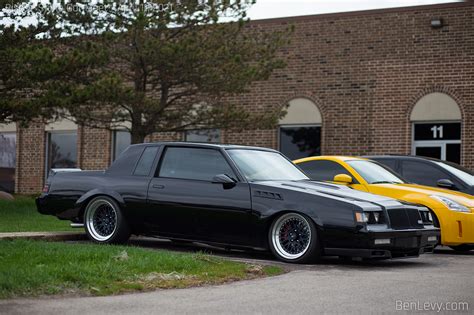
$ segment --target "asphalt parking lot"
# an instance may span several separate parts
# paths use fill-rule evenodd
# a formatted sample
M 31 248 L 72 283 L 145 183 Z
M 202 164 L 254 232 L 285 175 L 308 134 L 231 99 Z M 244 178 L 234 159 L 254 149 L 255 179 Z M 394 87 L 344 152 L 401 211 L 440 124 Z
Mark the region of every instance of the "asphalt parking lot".
M 208 251 L 228 258 L 252 263 L 279 264 L 288 270 L 288 273 L 274 277 L 249 281 L 243 281 L 225 285 L 172 290 L 160 290 L 152 292 L 105 297 L 90 297 L 23 299 L 0 301 L 0 313 L 5 314 L 79 314 L 148 314 L 152 313 L 163 314 L 177 313 L 184 314 L 277 314 L 290 313 L 303 314 L 326 313 L 403 313 L 420 312 L 455 313 L 460 312 L 471 313 L 474 306 L 474 278 L 472 274 L 474 262 L 474 252 L 466 254 L 459 254 L 448 248 L 437 249 L 434 254 L 427 254 L 417 259 L 382 261 L 342 261 L 336 258 L 328 258 L 318 265 L 293 265 L 276 262 L 271 256 L 265 253 L 232 252 L 199 245 L 178 244 L 152 239 L 134 239 L 130 243 L 152 249 L 165 249 L 179 251 Z

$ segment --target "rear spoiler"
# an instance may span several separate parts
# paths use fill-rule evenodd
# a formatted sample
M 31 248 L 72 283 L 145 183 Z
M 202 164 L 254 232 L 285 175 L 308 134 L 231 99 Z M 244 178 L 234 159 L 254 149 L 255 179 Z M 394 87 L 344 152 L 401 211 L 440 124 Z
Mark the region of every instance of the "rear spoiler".
M 54 168 L 52 169 L 51 169 L 48 175 L 48 177 L 54 176 L 56 173 L 65 172 L 78 172 L 83 170 L 79 168 Z

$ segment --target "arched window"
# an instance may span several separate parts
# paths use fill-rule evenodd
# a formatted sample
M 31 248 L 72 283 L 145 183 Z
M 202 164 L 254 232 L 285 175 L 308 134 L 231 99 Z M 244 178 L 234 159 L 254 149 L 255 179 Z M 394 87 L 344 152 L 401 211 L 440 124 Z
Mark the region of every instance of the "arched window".
M 321 131 L 322 117 L 317 105 L 310 100 L 305 98 L 297 98 L 290 101 L 288 106 L 286 115 L 279 121 L 279 150 L 291 159 L 296 159 L 321 154 Z
M 412 154 L 436 158 L 453 162 L 460 163 L 461 155 L 461 111 L 455 100 L 447 94 L 437 92 L 424 95 L 415 105 L 411 113 L 410 118 L 413 125 L 413 135 Z

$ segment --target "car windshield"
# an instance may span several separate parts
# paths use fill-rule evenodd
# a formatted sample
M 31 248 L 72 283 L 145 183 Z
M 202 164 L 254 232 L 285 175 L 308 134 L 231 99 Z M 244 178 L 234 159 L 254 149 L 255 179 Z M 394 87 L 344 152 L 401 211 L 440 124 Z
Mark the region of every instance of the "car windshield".
M 380 184 L 389 183 L 396 184 L 405 183 L 402 179 L 384 167 L 372 161 L 364 160 L 352 160 L 347 162 L 352 168 L 370 184 Z
M 461 167 L 461 166 L 451 163 L 448 164 L 443 162 L 439 162 L 435 161 L 435 163 L 462 180 L 462 181 L 471 186 L 474 185 L 474 176 L 470 170 Z
M 261 181 L 284 180 L 298 181 L 303 180 L 309 180 L 309 178 L 303 173 L 292 163 L 277 152 L 272 152 L 259 150 L 237 149 L 228 149 L 228 152 L 232 159 L 248 181 Z

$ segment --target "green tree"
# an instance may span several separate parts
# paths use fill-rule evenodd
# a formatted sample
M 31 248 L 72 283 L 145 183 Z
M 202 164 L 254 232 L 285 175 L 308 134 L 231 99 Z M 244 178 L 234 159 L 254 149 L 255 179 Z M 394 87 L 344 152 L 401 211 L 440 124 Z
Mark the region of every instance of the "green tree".
M 35 96 L 33 85 L 34 81 L 43 80 L 39 77 L 32 76 L 32 71 L 28 74 L 21 71 L 27 69 L 23 65 L 26 57 L 31 58 L 31 62 L 35 59 L 41 59 L 42 49 L 34 43 L 38 42 L 37 36 L 51 30 L 51 26 L 54 22 L 51 16 L 42 11 L 38 6 L 27 1 L 17 0 L 0 0 L 0 123 L 16 121 L 27 121 L 34 117 L 40 116 L 41 108 L 37 106 L 33 106 L 31 101 Z M 34 26 L 28 23 L 21 23 L 26 19 L 32 19 L 36 21 Z
M 248 127 L 265 128 L 275 123 L 280 113 L 273 112 L 257 115 L 251 113 L 238 104 L 230 102 L 231 97 L 246 91 L 253 82 L 267 79 L 275 69 L 284 67 L 284 62 L 277 57 L 277 50 L 286 44 L 291 29 L 267 34 L 249 25 L 245 12 L 251 4 L 244 1 L 151 1 L 139 0 L 135 1 L 83 1 L 63 2 L 55 7 L 54 20 L 59 21 L 62 39 L 53 46 L 44 43 L 42 52 L 28 55 L 18 68 L 30 77 L 38 78 L 36 89 L 39 95 L 30 106 L 39 108 L 48 117 L 66 117 L 84 125 L 103 128 L 127 127 L 132 134 L 132 143 L 143 142 L 145 137 L 155 132 L 177 132 L 189 129 L 221 128 L 240 129 Z M 53 39 L 58 37 L 57 27 L 45 36 Z M 222 17 L 228 20 L 222 24 Z

